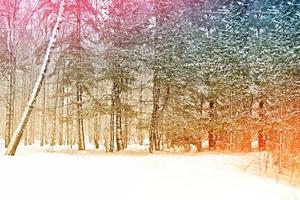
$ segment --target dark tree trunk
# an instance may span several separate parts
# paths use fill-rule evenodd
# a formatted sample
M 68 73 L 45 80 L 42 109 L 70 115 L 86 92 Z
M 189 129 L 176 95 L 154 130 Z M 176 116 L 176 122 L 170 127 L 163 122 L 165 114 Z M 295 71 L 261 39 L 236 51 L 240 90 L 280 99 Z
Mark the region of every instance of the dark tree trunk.
M 70 145 L 71 150 L 72 149 L 73 141 L 73 135 L 71 129 L 73 126 L 73 116 L 71 116 L 70 109 L 71 106 L 69 105 L 70 103 L 70 101 L 68 97 L 67 98 L 67 105 L 66 109 L 67 119 L 66 125 L 67 145 Z M 69 93 L 69 89 L 67 85 L 66 90 L 67 94 Z
M 170 93 L 170 89 L 168 85 L 164 87 L 166 87 L 165 95 L 163 97 L 161 90 L 161 83 L 159 78 L 158 69 L 154 69 L 153 86 L 153 106 L 149 135 L 149 141 L 150 145 L 149 147 L 149 151 L 151 154 L 154 150 L 156 151 L 160 151 L 161 147 L 161 138 L 160 134 L 159 129 L 160 118 L 165 108 L 169 98 Z
M 94 118 L 94 122 L 93 127 L 94 128 L 93 133 L 94 131 L 93 135 L 93 139 L 95 146 L 96 149 L 99 149 L 99 136 L 100 136 L 98 124 L 99 124 L 99 114 L 97 113 Z
M 77 83 L 77 116 L 77 135 L 78 149 L 81 150 L 85 150 L 84 133 L 83 128 L 83 124 L 82 107 L 82 87 L 80 83 Z
M 160 82 L 158 78 L 158 72 L 155 68 L 154 72 L 153 85 L 153 108 L 150 126 L 149 143 L 150 143 L 149 152 L 151 153 L 155 151 L 153 150 L 159 150 L 158 143 L 158 138 L 159 140 L 158 133 L 158 128 L 159 112 L 159 108 L 160 90 Z
M 123 137 L 122 126 L 122 119 L 121 102 L 120 96 L 121 94 L 120 84 L 118 81 L 118 84 L 116 86 L 116 93 L 115 97 L 116 109 L 117 109 L 116 114 L 116 124 L 115 122 L 116 128 L 116 134 L 117 150 L 119 151 L 124 149 Z
M 139 144 L 142 145 L 144 141 L 143 126 L 143 98 L 142 91 L 143 93 L 143 88 L 142 84 L 140 84 L 139 97 L 139 115 L 137 131 L 138 135 L 137 137 L 138 141 Z
M 110 123 L 110 141 L 109 152 L 113 152 L 114 151 L 115 133 L 115 109 L 116 111 L 115 106 L 115 95 L 116 85 L 114 81 L 112 88 L 111 101 L 111 106 Z

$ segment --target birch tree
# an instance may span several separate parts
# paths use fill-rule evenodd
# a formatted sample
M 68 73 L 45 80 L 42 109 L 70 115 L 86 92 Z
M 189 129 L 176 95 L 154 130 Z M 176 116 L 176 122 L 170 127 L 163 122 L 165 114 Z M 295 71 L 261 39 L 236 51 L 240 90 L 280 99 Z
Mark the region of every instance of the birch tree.
M 10 156 L 14 156 L 15 153 L 19 144 L 25 128 L 30 117 L 30 115 L 34 107 L 34 105 L 41 89 L 43 81 L 44 81 L 48 66 L 50 64 L 51 60 L 51 56 L 52 52 L 55 47 L 55 44 L 61 23 L 65 4 L 63 0 L 60 5 L 59 13 L 58 14 L 57 21 L 54 27 L 52 35 L 50 39 L 44 60 L 43 64 L 41 67 L 40 73 L 37 80 L 36 81 L 33 90 L 31 94 L 27 105 L 23 113 L 20 121 L 13 135 L 12 141 L 10 143 L 7 149 L 5 154 Z

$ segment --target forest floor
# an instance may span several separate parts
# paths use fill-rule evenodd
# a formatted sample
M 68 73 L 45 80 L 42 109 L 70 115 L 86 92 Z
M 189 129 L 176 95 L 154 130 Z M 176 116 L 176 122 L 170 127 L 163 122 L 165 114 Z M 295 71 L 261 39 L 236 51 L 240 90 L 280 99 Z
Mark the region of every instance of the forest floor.
M 67 150 L 67 147 L 46 147 L 32 146 L 22 147 L 18 149 L 16 157 L 9 157 L 1 156 L 5 153 L 1 144 L 0 171 L 0 199 L 29 199 L 33 200 L 42 199 L 48 200 L 73 199 L 106 199 L 111 200 L 115 199 L 146 200 L 160 199 L 171 200 L 183 199 L 232 200 L 289 200 L 300 199 L 300 188 L 291 187 L 285 179 L 276 181 L 272 176 L 268 177 L 260 175 L 256 160 L 258 153 L 237 154 L 205 152 L 201 153 L 175 153 L 165 152 L 157 154 L 149 154 L 142 148 L 131 147 L 129 151 L 117 153 L 107 153 L 95 150 L 89 150 L 81 152 L 74 150 Z

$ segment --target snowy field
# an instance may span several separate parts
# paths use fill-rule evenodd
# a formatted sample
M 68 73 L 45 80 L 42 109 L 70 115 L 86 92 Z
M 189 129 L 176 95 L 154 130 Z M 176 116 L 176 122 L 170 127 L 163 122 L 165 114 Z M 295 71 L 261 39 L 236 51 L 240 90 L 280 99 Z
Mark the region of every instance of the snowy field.
M 278 182 L 271 179 L 247 173 L 242 170 L 252 159 L 251 155 L 224 155 L 212 153 L 202 153 L 174 154 L 166 153 L 150 155 L 141 151 L 134 153 L 125 152 L 121 153 L 105 153 L 92 150 L 79 153 L 75 151 L 55 151 L 47 147 L 26 147 L 19 149 L 16 157 L 0 157 L 0 199 L 9 200 L 20 199 L 41 200 L 39 199 L 53 200 L 68 199 L 73 200 L 77 199 L 86 200 L 95 199 L 112 200 L 116 199 L 143 200 L 153 199 L 176 200 L 192 199 L 215 200 L 289 200 L 300 199 L 300 190 Z

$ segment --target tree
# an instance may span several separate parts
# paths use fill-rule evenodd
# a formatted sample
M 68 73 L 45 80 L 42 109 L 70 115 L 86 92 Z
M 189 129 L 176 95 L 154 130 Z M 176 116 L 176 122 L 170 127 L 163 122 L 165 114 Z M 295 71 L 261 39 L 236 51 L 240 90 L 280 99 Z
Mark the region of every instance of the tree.
M 37 96 L 38 96 L 42 86 L 43 81 L 44 81 L 48 66 L 51 60 L 51 56 L 57 36 L 62 21 L 62 17 L 64 10 L 64 1 L 62 1 L 60 7 L 60 9 L 58 14 L 57 21 L 54 27 L 52 35 L 50 39 L 46 54 L 44 60 L 39 76 L 35 83 L 34 87 L 27 105 L 20 121 L 14 133 L 12 142 L 9 145 L 7 149 L 5 154 L 8 155 L 13 156 L 15 153 L 22 136 L 25 128 L 29 119 L 31 113 L 33 109 Z

